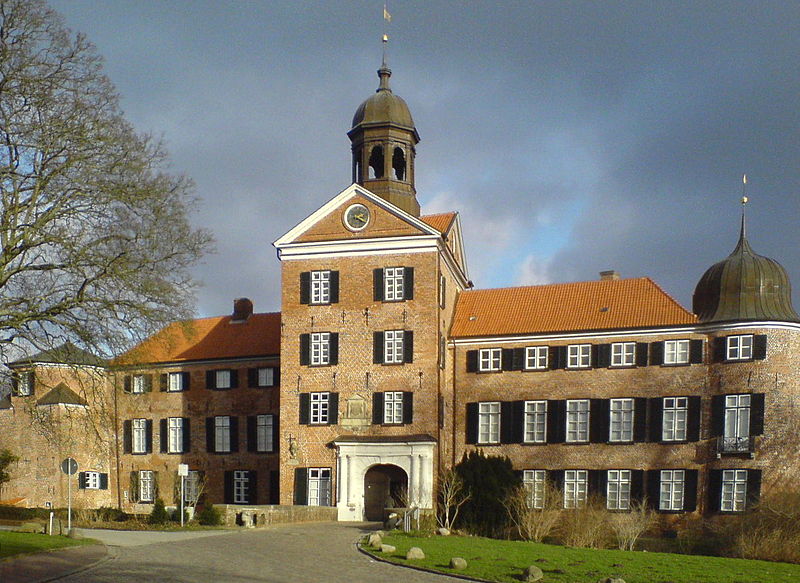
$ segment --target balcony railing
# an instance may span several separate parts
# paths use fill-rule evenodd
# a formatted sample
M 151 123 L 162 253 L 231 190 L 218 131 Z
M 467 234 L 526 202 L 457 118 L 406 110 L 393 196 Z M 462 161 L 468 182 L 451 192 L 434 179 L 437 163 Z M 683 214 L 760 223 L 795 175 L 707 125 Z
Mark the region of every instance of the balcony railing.
M 719 436 L 717 442 L 717 453 L 718 457 L 722 455 L 750 454 L 751 458 L 755 450 L 755 436 L 739 437 L 729 437 Z

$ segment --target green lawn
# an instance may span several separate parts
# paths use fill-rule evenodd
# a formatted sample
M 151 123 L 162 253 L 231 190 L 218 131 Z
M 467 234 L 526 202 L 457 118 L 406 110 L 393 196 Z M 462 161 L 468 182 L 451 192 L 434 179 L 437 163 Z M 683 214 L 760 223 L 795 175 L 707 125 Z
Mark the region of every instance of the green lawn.
M 0 559 L 15 555 L 42 551 L 71 546 L 87 544 L 93 544 L 97 542 L 89 539 L 72 539 L 62 536 L 49 536 L 40 534 L 20 533 L 5 531 L 0 531 Z
M 800 565 L 749 560 L 649 552 L 581 549 L 534 543 L 453 536 L 417 537 L 397 532 L 388 534 L 383 542 L 397 547 L 397 552 L 390 555 L 376 554 L 399 564 L 410 564 L 404 557 L 411 546 L 418 546 L 425 552 L 426 560 L 412 561 L 413 565 L 448 573 L 455 573 L 448 566 L 451 557 L 463 557 L 468 563 L 467 569 L 457 573 L 491 581 L 518 582 L 522 569 L 530 565 L 537 565 L 544 573 L 546 583 L 594 583 L 600 578 L 613 576 L 622 578 L 628 583 L 793 583 L 800 581 Z

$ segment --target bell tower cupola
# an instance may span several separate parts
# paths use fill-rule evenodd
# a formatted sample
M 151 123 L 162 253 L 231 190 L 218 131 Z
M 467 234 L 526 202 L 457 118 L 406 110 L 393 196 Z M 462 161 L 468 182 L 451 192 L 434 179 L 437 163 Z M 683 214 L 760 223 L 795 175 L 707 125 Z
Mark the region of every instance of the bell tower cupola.
M 403 99 L 393 93 L 389 85 L 391 71 L 384 61 L 378 72 L 380 81 L 377 91 L 360 105 L 354 115 L 351 129 L 348 133 L 352 146 L 352 180 L 412 215 L 420 216 L 420 209 L 414 184 L 416 145 L 420 139 L 407 105 Z

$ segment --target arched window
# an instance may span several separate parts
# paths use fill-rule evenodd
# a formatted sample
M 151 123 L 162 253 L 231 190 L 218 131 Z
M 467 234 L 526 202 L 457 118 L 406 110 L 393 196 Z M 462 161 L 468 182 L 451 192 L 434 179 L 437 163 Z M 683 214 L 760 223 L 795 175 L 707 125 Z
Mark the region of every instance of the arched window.
M 401 181 L 405 180 L 406 172 L 406 166 L 405 153 L 401 147 L 395 147 L 392 158 L 392 166 L 394 174 L 394 178 Z
M 384 159 L 383 148 L 380 146 L 374 146 L 371 153 L 369 161 L 369 179 L 379 179 L 383 177 L 384 167 Z

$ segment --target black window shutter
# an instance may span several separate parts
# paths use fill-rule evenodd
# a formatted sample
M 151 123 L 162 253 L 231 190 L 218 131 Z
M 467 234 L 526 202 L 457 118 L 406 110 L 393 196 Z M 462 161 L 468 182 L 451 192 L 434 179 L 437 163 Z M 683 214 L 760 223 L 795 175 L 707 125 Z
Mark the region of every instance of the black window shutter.
M 554 363 L 552 368 L 557 369 L 565 369 L 567 365 L 568 357 L 567 359 L 568 350 L 567 346 L 560 346 L 556 347 L 553 347 L 554 359 Z
M 382 364 L 384 361 L 384 332 L 380 331 L 373 332 L 373 364 Z
M 714 362 L 721 362 L 725 361 L 727 356 L 726 349 L 727 337 L 718 337 L 714 339 Z
M 724 411 L 725 395 L 714 395 L 712 398 L 712 418 L 711 422 L 712 436 L 722 436 L 724 433 Z
M 334 425 L 338 424 L 338 401 L 339 393 L 329 393 L 329 406 L 328 425 Z
M 555 490 L 559 491 L 563 491 L 564 485 L 564 470 L 553 470 L 549 472 L 551 481 Z M 563 497 L 562 502 L 563 504 Z
M 248 387 L 258 387 L 258 368 L 247 368 Z
M 762 435 L 764 431 L 765 398 L 764 393 L 751 394 L 750 426 L 749 434 L 752 436 L 758 435 Z
M 648 365 L 648 343 L 637 342 L 636 345 L 636 366 L 643 367 Z
M 658 341 L 650 343 L 650 360 L 652 365 L 663 365 L 664 345 L 664 341 Z
M 159 375 L 160 379 L 160 392 L 166 392 L 168 388 L 168 374 L 164 373 Z
M 522 443 L 524 440 L 524 401 L 513 401 L 513 413 L 512 417 L 513 431 L 512 443 Z
M 155 501 L 159 496 L 159 472 L 157 471 L 153 471 L 153 492 L 154 496 L 153 497 L 153 501 Z
M 384 420 L 384 392 L 377 392 L 373 394 L 372 415 L 372 423 L 378 425 L 382 424 Z
M 339 271 L 331 271 L 329 283 L 330 287 L 330 303 L 339 303 Z
M 248 473 L 248 483 L 249 488 L 248 491 L 248 504 L 254 505 L 258 505 L 258 487 L 257 472 L 254 470 L 250 470 Z
M 308 365 L 310 361 L 310 334 L 300 334 L 300 365 Z
M 610 366 L 611 362 L 611 344 L 602 344 L 597 347 L 597 355 L 596 366 L 600 368 L 606 368 Z
M 591 399 L 589 415 L 590 435 L 589 441 L 595 443 L 607 443 L 609 440 L 609 400 L 605 399 Z
M 144 392 L 148 392 L 146 393 L 152 392 L 152 374 L 144 374 L 143 377 Z
M 663 415 L 663 398 L 658 397 L 649 399 L 649 440 L 652 442 L 660 442 L 662 439 Z
M 310 393 L 301 393 L 299 396 L 299 423 L 302 425 L 306 425 L 310 423 Z
M 147 419 L 145 422 L 145 453 L 152 453 L 153 445 L 153 423 L 152 419 Z
M 279 495 L 280 473 L 276 470 L 271 470 L 269 474 L 269 496 L 268 503 L 276 505 L 279 504 L 280 497 Z
M 704 342 L 700 339 L 695 340 L 690 340 L 690 364 L 701 364 L 703 361 L 703 348 Z
M 276 387 L 280 385 L 280 367 L 274 367 L 273 370 L 273 386 L 277 386 Z
M 660 505 L 660 470 L 648 470 L 646 473 L 646 493 L 648 501 L 648 506 L 653 509 L 658 510 Z
M 591 345 L 590 352 L 590 360 L 589 367 L 598 367 L 598 353 L 599 345 Z
M 103 490 L 107 490 L 108 488 L 108 474 L 106 473 L 100 473 L 99 478 L 99 489 Z
M 566 411 L 566 401 L 562 400 L 547 400 L 547 443 L 562 443 L 565 441 L 566 427 L 565 415 Z
M 160 419 L 160 453 L 166 453 L 168 449 L 168 428 L 167 419 Z
M 696 510 L 697 506 L 698 474 L 698 470 L 685 470 L 684 495 L 684 511 L 688 512 L 692 512 Z
M 478 440 L 478 403 L 472 402 L 474 403 L 467 403 L 466 408 L 466 444 L 476 444 Z
M 631 470 L 631 478 L 630 497 L 631 501 L 641 501 L 644 494 L 644 470 Z
M 413 363 L 413 331 L 408 330 L 404 331 L 403 338 L 403 363 Z
M 234 471 L 224 471 L 224 502 L 227 504 L 234 504 Z
M 272 415 L 273 423 L 272 427 L 273 435 L 272 447 L 271 452 L 278 452 L 280 440 L 279 419 L 278 415 Z
M 752 469 L 748 469 L 747 472 L 746 508 L 751 508 L 758 503 L 760 497 L 762 474 L 762 470 Z
M 207 417 L 206 420 L 206 446 L 207 452 L 211 453 L 215 452 L 215 417 Z
M 634 417 L 633 438 L 634 442 L 643 442 L 647 441 L 647 398 L 642 398 L 638 397 L 634 399 Z
M 513 357 L 512 370 L 523 370 L 525 367 L 525 348 L 514 348 L 513 351 Z
M 766 358 L 767 346 L 767 335 L 755 335 L 753 339 L 753 359 L 758 360 L 763 360 Z
M 124 420 L 123 423 L 123 453 L 128 454 L 132 453 L 132 420 Z
M 230 416 L 229 419 L 230 427 L 229 425 L 230 437 L 230 452 L 234 453 L 239 451 L 239 440 L 238 421 L 238 417 L 234 416 Z
M 339 344 L 339 333 L 329 333 L 329 364 L 334 365 L 338 364 Z
M 247 442 L 246 446 L 248 452 L 255 452 L 257 448 L 257 420 L 256 416 L 247 416 L 246 426 Z
M 239 384 L 239 370 L 237 369 L 231 369 L 230 372 L 230 383 L 231 387 L 229 388 L 238 388 Z
M 85 489 L 87 480 L 86 479 L 86 472 L 79 472 L 78 475 L 78 488 L 81 489 Z
M 135 502 L 139 502 L 139 488 L 138 471 L 131 471 L 130 474 L 130 489 L 129 489 L 131 501 L 137 503 Z
M 715 512 L 720 511 L 721 505 L 721 494 L 722 474 L 722 470 L 716 470 L 712 469 L 709 473 L 709 481 L 708 496 L 710 511 Z
M 687 402 L 687 441 L 694 442 L 699 441 L 700 437 L 701 405 L 701 397 L 697 396 L 689 396 Z
M 310 304 L 310 272 L 300 272 L 300 304 Z
M 404 267 L 404 299 L 409 300 L 413 299 L 414 281 L 414 267 Z
M 413 402 L 414 392 L 407 391 L 403 393 L 403 424 L 409 424 L 413 422 Z
M 513 371 L 513 349 L 507 348 L 503 348 L 501 354 L 501 369 L 504 371 Z
M 208 370 L 206 373 L 206 389 L 216 389 L 216 372 L 212 370 Z
M 294 493 L 294 505 L 307 505 L 308 503 L 307 487 L 308 477 L 308 472 L 307 468 L 295 468 Z
M 182 381 L 182 390 L 187 392 L 190 388 L 191 382 L 191 376 L 189 372 L 183 372 L 181 373 Z
M 132 391 L 132 376 L 130 375 L 125 375 L 123 381 L 123 391 L 126 393 L 131 393 Z
M 601 496 L 605 505 L 607 498 L 607 481 L 608 474 L 607 470 L 589 470 L 587 477 L 587 492 L 590 494 L 595 494 Z
M 466 368 L 467 372 L 477 372 L 478 368 L 478 350 L 468 350 L 466 353 Z
M 383 270 L 383 268 L 378 268 L 373 270 L 373 281 L 374 301 L 383 301 L 384 297 Z
M 184 453 L 189 453 L 191 449 L 191 437 L 190 418 L 186 417 L 182 418 L 183 440 L 182 444 Z
M 500 442 L 504 444 L 510 443 L 514 443 L 514 434 L 513 411 L 513 402 L 509 401 L 502 401 L 501 406 L 500 433 Z

